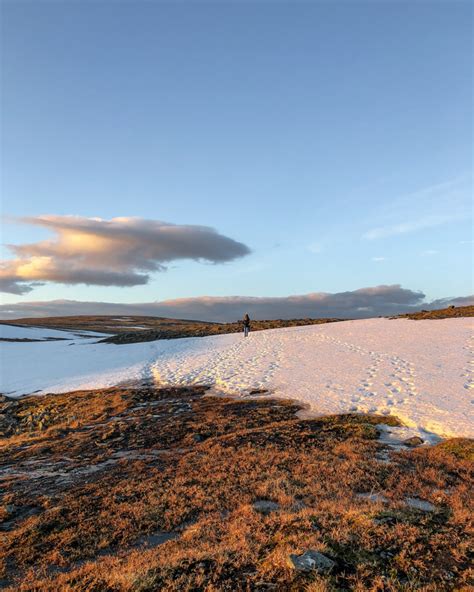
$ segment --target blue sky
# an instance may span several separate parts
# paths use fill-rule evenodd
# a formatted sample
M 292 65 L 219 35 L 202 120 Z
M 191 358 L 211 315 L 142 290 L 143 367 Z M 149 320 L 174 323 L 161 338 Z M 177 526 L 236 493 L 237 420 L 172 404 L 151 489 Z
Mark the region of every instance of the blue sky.
M 47 283 L 24 295 L 4 294 L 3 303 L 61 298 L 118 302 L 136 302 L 205 295 L 281 296 L 317 292 L 338 292 L 383 284 L 396 284 L 425 293 L 429 299 L 472 294 L 472 6 L 470 2 L 179 2 L 2 2 L 2 170 L 2 211 L 5 216 L 73 215 L 99 218 L 133 217 L 179 224 L 210 226 L 250 248 L 251 254 L 218 264 L 185 260 L 170 261 L 167 271 L 152 273 L 147 284 L 126 287 Z M 21 245 L 53 237 L 47 228 L 11 221 L 2 224 L 2 243 Z M 5 248 L 2 255 L 8 259 L 16 256 Z

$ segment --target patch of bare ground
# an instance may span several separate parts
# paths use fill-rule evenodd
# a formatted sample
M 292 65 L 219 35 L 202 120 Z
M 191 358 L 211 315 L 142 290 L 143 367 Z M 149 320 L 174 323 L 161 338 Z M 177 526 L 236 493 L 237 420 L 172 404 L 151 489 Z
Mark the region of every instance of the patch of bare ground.
M 407 318 L 415 320 L 434 319 L 441 319 L 461 317 L 474 317 L 474 305 L 458 307 L 452 306 L 443 309 L 431 310 L 422 310 L 417 312 L 398 315 L 392 318 Z
M 470 567 L 469 540 L 472 515 L 473 441 L 457 439 L 434 446 L 390 452 L 378 440 L 377 424 L 388 419 L 357 414 L 304 420 L 295 417 L 299 407 L 294 402 L 264 398 L 241 400 L 207 396 L 204 387 L 159 389 L 149 385 L 9 400 L 2 397 L 0 452 L 1 506 L 1 576 L 4 589 L 18 591 L 267 591 L 412 591 L 469 590 Z

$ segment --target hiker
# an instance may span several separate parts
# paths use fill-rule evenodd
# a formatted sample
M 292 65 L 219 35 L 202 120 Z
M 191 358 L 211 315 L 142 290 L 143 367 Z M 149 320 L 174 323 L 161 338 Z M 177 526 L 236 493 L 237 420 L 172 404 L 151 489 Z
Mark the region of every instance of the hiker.
M 248 314 L 245 314 L 243 319 L 244 337 L 247 337 L 249 333 L 250 327 L 250 318 Z

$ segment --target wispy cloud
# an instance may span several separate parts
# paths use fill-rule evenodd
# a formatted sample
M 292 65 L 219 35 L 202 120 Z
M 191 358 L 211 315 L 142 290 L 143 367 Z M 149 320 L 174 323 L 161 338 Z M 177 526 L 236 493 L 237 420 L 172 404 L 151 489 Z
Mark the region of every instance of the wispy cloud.
M 412 220 L 394 224 L 373 228 L 362 235 L 362 238 L 371 240 L 418 231 L 423 229 L 430 228 L 442 225 L 446 223 L 464 218 L 465 215 L 453 214 L 451 215 L 432 215 L 424 216 L 416 220 Z
M 51 215 L 21 219 L 26 223 L 47 228 L 56 233 L 54 238 L 35 243 L 8 246 L 16 257 L 2 261 L 0 267 L 0 290 L 16 294 L 28 293 L 37 285 L 46 282 L 111 286 L 132 286 L 148 283 L 151 273 L 165 270 L 167 264 L 174 260 L 187 259 L 220 263 L 232 260 L 250 253 L 250 249 L 245 245 L 218 233 L 213 228 L 191 225 L 176 225 L 160 221 L 126 217 L 106 220 L 73 216 L 58 216 Z
M 377 216 L 379 223 L 363 233 L 362 238 L 366 240 L 382 239 L 387 237 L 411 233 L 461 220 L 468 219 L 472 214 L 471 202 L 470 198 L 472 189 L 470 175 L 463 175 L 445 182 L 431 185 L 401 196 L 388 203 L 384 200 L 384 206 L 379 211 Z
M 372 257 L 372 261 L 377 262 L 382 262 L 386 261 L 386 258 L 384 257 Z

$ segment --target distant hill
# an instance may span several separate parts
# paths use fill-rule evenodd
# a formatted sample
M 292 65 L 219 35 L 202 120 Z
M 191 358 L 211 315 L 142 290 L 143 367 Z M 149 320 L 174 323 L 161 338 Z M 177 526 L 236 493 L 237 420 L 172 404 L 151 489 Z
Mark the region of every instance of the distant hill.
M 412 313 L 401 314 L 390 318 L 407 318 L 415 320 L 432 319 L 442 319 L 458 317 L 474 317 L 474 305 L 458 307 L 452 306 L 443 309 L 431 310 L 423 310 Z
M 174 319 L 150 316 L 94 316 L 84 315 L 80 316 L 48 317 L 42 318 L 24 318 L 1 321 L 2 324 L 26 326 L 73 331 L 93 331 L 111 335 L 102 342 L 120 344 L 189 337 L 198 337 L 233 333 L 240 332 L 242 328 L 241 322 L 221 323 L 192 320 Z M 474 305 L 459 307 L 449 307 L 437 310 L 422 310 L 417 312 L 401 314 L 390 318 L 405 318 L 417 320 L 426 319 L 440 319 L 458 317 L 474 317 Z M 334 318 L 305 318 L 297 319 L 252 320 L 251 329 L 255 331 L 269 329 L 339 322 L 348 319 Z
M 78 330 L 100 332 L 112 335 L 102 341 L 119 344 L 178 338 L 207 336 L 240 332 L 243 325 L 238 321 L 231 323 L 215 323 L 200 321 L 143 316 L 71 316 L 66 317 L 26 318 L 4 321 L 0 321 L 5 324 L 47 328 L 73 331 Z M 252 320 L 251 327 L 252 331 L 277 328 L 318 324 L 341 321 L 345 319 L 330 318 L 318 319 L 304 318 L 306 319 L 276 320 Z
M 131 316 L 103 315 L 97 316 L 82 315 L 78 316 L 68 316 L 36 318 L 22 318 L 11 320 L 0 321 L 3 324 L 18 325 L 36 327 L 45 327 L 51 329 L 92 331 L 106 333 L 115 334 L 127 332 L 134 332 L 162 328 L 171 329 L 191 325 L 195 326 L 208 325 L 213 324 L 207 322 L 192 320 L 171 319 L 167 318 L 150 316 Z

